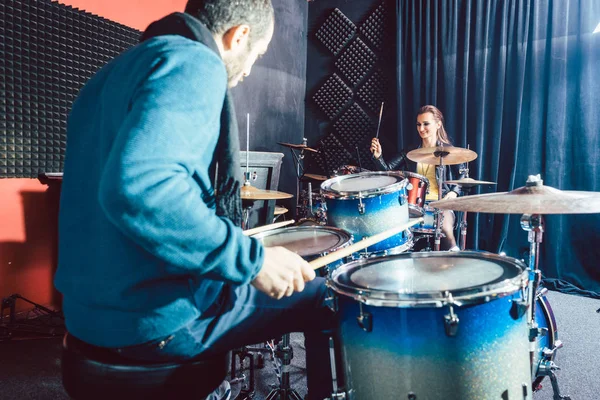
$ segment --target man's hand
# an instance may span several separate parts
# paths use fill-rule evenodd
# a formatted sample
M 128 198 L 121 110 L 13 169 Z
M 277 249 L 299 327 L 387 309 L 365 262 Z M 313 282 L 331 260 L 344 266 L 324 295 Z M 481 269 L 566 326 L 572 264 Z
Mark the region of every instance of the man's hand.
M 315 273 L 308 263 L 298 255 L 282 247 L 265 247 L 265 252 L 263 266 L 251 284 L 260 291 L 276 299 L 281 299 L 284 295 L 289 297 L 295 292 L 301 292 L 305 286 L 305 282 L 312 281 L 315 277 Z
M 379 159 L 381 157 L 382 153 L 382 148 L 378 139 L 377 138 L 373 138 L 371 142 L 370 150 L 372 153 L 375 159 Z

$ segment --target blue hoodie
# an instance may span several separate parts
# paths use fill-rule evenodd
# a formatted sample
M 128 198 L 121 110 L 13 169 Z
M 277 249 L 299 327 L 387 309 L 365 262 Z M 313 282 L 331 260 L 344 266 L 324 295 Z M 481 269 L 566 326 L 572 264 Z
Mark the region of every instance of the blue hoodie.
M 59 219 L 59 264 L 54 283 L 64 297 L 63 306 L 67 328 L 74 336 L 97 346 L 118 347 L 138 344 L 170 334 L 200 316 L 229 285 L 247 284 L 256 276 L 263 262 L 263 247 L 256 239 L 246 237 L 231 221 L 215 214 L 214 191 L 209 171 L 220 130 L 220 117 L 227 86 L 227 73 L 220 56 L 201 43 L 177 35 L 167 35 L 149 39 L 127 51 L 101 69 L 82 89 L 70 113 L 67 131 L 67 144 Z

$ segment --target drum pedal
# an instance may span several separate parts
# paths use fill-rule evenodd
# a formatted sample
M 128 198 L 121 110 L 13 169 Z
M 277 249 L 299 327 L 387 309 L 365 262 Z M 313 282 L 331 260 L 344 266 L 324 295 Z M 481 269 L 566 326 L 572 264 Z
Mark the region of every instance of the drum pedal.
M 541 361 L 539 367 L 539 374 L 543 376 L 548 376 L 550 379 L 554 395 L 553 396 L 553 400 L 571 400 L 571 397 L 567 395 L 561 395 L 557 377 L 555 371 L 560 369 L 552 360 Z M 557 349 L 563 346 L 560 342 L 560 347 L 556 346 L 553 350 L 549 350 L 550 354 L 551 354 Z M 543 352 L 546 354 L 546 351 Z

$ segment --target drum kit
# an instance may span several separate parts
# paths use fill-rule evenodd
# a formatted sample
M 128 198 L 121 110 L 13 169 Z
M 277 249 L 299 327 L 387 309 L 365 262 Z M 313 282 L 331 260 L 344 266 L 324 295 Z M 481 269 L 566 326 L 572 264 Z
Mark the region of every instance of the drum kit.
M 539 176 L 530 176 L 524 187 L 508 192 L 467 196 L 425 203 L 429 183 L 426 177 L 407 171 L 359 172 L 345 166 L 337 176 L 303 175 L 314 181 L 321 182 L 318 197 L 309 192 L 303 221 L 291 227 L 267 226 L 254 236 L 266 246 L 283 246 L 298 253 L 325 277 L 330 291 L 329 304 L 338 317 L 339 325 L 337 336 L 341 353 L 341 387 L 336 382 L 331 399 L 529 399 L 547 375 L 550 379 L 556 400 L 570 398 L 560 393 L 555 372 L 554 356 L 562 344 L 558 339 L 556 322 L 544 289 L 540 287 L 541 274 L 537 263 L 544 229 L 543 214 L 600 213 L 600 192 L 564 191 L 545 186 Z M 483 252 L 465 251 L 466 212 L 521 214 L 521 226 L 528 234 L 530 248 L 528 264 L 510 257 Z M 411 252 L 415 235 L 433 235 L 439 244 L 441 210 L 463 211 L 460 252 Z M 447 146 L 433 148 L 421 148 L 408 153 L 409 160 L 438 166 L 466 164 L 478 156 L 471 150 Z M 464 166 L 462 179 L 445 182 L 467 189 L 496 183 L 468 178 L 468 168 Z M 243 194 L 242 199 L 269 195 L 268 191 L 254 191 L 255 195 Z

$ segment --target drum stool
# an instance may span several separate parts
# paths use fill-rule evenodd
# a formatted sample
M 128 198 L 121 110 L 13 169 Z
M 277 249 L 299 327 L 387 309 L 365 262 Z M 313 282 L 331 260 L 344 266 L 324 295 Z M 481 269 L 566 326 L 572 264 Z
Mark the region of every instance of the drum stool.
M 106 349 L 85 343 L 71 335 L 66 334 L 63 341 L 62 364 L 62 378 L 64 388 L 72 399 L 80 400 L 140 398 L 145 399 L 165 399 L 169 398 L 186 399 L 202 399 L 212 393 L 226 378 L 228 363 L 228 353 L 179 363 L 152 363 L 132 361 Z

